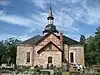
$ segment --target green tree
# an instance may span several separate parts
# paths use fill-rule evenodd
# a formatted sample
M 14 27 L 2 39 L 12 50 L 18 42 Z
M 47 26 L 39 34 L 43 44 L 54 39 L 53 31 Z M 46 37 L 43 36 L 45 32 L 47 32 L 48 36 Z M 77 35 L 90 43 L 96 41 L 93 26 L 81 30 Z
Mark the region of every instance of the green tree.
M 3 40 L 3 43 L 2 41 L 0 45 L 1 47 L 0 48 L 1 58 L 0 62 L 3 63 L 9 63 L 10 64 L 11 63 L 16 64 L 16 57 L 17 45 L 21 43 L 22 42 L 17 39 L 13 38 L 10 38 L 6 40 Z
M 1 60 L 3 56 L 5 49 L 5 45 L 4 47 L 3 41 L 0 41 L 0 66 L 1 64 Z
M 8 48 L 7 49 L 9 54 L 8 55 L 11 60 L 10 59 L 10 63 L 14 63 L 15 65 L 16 61 L 16 55 L 17 49 L 17 45 L 21 43 L 22 42 L 14 38 L 10 38 L 6 41 L 8 42 L 6 43 Z
M 86 39 L 85 48 L 85 57 L 86 65 L 91 65 L 100 64 L 100 27 L 98 27 L 96 31 L 95 36 L 91 36 Z
M 95 30 L 97 30 L 95 34 L 95 43 L 98 51 L 100 51 L 100 27 L 99 27 Z
M 96 64 L 96 63 L 95 59 L 92 58 L 95 58 L 96 52 L 95 54 L 96 50 L 95 52 L 96 49 L 94 43 L 94 37 L 91 36 L 86 39 L 86 43 L 84 47 L 85 47 L 84 51 L 85 55 L 85 61 L 86 65 L 89 65 Z
M 84 35 L 81 35 L 80 38 L 80 43 L 84 44 L 86 40 L 86 39 Z
M 96 60 L 98 61 L 96 62 L 100 64 L 100 28 L 99 26 L 96 30 L 95 37 L 94 35 L 95 39 L 95 42 L 97 54 Z

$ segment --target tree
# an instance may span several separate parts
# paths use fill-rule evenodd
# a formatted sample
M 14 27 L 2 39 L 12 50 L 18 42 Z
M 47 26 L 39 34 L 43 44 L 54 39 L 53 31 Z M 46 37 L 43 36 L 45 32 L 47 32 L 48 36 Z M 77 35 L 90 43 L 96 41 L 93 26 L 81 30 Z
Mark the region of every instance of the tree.
M 93 65 L 100 64 L 100 27 L 98 27 L 96 31 L 95 36 L 91 36 L 86 39 L 85 48 L 85 57 L 86 65 Z
M 85 52 L 85 57 L 86 65 L 91 65 L 96 64 L 96 59 L 95 59 L 97 52 L 96 53 L 96 48 L 94 42 L 94 38 L 95 37 L 91 36 L 87 38 L 85 46 L 85 47 L 84 51 L 85 50 L 84 54 Z
M 98 53 L 98 57 L 96 57 L 96 58 L 98 62 L 96 62 L 100 64 L 100 28 L 99 26 L 96 30 L 95 37 L 95 42 L 97 53 Z
M 16 55 L 17 49 L 17 45 L 21 43 L 22 42 L 14 38 L 9 38 L 7 41 L 8 48 L 6 49 L 10 50 L 7 52 L 9 53 L 8 56 L 9 56 L 11 60 L 10 59 L 10 63 L 12 63 L 16 64 Z
M 1 64 L 1 60 L 3 56 L 5 49 L 5 45 L 4 47 L 3 41 L 0 41 L 0 66 Z
M 1 58 L 0 62 L 3 63 L 9 63 L 10 64 L 11 63 L 16 64 L 16 57 L 17 45 L 21 43 L 21 41 L 17 39 L 13 38 L 8 38 L 10 39 L 4 40 L 0 43 L 0 51 L 1 55 L 0 53 L 1 57 Z
M 80 39 L 80 43 L 84 44 L 86 40 L 85 36 L 83 35 L 81 35 Z
M 99 27 L 95 30 L 97 30 L 95 34 L 95 43 L 98 51 L 100 51 L 100 27 Z

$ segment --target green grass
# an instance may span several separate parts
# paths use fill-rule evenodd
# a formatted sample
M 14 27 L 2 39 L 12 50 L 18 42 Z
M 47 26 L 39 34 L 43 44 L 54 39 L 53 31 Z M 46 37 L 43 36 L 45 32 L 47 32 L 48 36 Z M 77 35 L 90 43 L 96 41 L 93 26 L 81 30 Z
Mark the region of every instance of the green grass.
M 100 74 L 100 72 L 96 72 L 96 74 Z
M 69 75 L 69 72 L 62 72 L 62 75 Z

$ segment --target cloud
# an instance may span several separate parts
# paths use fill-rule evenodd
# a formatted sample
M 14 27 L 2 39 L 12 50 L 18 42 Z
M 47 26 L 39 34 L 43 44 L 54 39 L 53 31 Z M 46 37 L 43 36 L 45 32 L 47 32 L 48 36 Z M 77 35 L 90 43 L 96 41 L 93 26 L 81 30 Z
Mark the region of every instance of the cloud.
M 47 24 L 48 20 L 47 22 L 47 17 L 48 13 L 46 13 L 39 11 L 38 14 L 33 14 L 32 13 L 31 18 L 27 18 L 17 15 L 9 15 L 5 13 L 2 11 L 0 13 L 0 21 L 2 21 L 13 25 L 17 25 L 30 28 L 32 30 L 29 32 L 36 32 L 36 30 L 37 28 L 39 32 L 40 31 L 44 29 Z M 55 17 L 54 25 L 55 24 L 58 30 L 59 29 L 61 31 L 70 31 L 71 28 L 73 31 L 78 31 L 78 28 L 75 28 L 73 25 L 74 21 L 70 16 L 65 14 L 66 13 L 60 12 L 56 12 L 58 13 L 53 13 Z
M 2 10 L 0 10 L 0 15 L 1 17 L 4 13 L 4 11 Z
M 74 26 L 74 19 L 64 12 L 62 11 L 58 12 L 56 12 L 55 15 L 55 23 L 59 29 L 59 30 L 64 31 L 70 31 L 71 28 L 73 31 L 79 31 L 79 29 L 75 27 Z
M 82 22 L 88 25 L 96 25 L 100 23 L 100 20 L 99 22 L 100 18 L 100 13 L 99 15 L 100 9 L 100 0 L 95 0 L 97 1 L 91 0 L 82 0 L 84 1 L 76 0 L 69 0 L 71 1 L 67 0 L 66 4 L 65 2 L 66 6 L 67 7 L 62 7 L 62 9 L 61 10 L 66 13 L 72 18 L 73 18 L 75 22 Z
M 46 0 L 32 0 L 33 3 L 38 7 L 44 9 L 46 9 L 46 4 L 49 2 Z
M 17 25 L 28 27 L 31 27 L 34 22 L 30 19 L 16 15 L 8 15 L 5 13 L 2 12 L 4 11 L 0 11 L 0 21 L 1 21 L 12 24 Z
M 0 5 L 8 5 L 9 1 L 7 0 L 0 0 Z
M 82 0 L 57 0 L 64 3 L 77 3 L 81 1 Z
M 37 16 L 36 14 L 32 14 L 31 18 L 33 19 L 31 20 L 34 20 L 36 25 L 41 26 L 39 27 L 44 27 L 47 23 L 47 17 L 48 13 L 39 11 L 38 12 Z
M 31 37 L 26 34 L 21 36 L 20 36 L 8 34 L 2 34 L 1 36 L 3 37 L 0 37 L 0 40 L 5 40 L 13 37 L 14 38 L 15 38 L 22 41 L 26 40 L 30 38 Z
M 54 19 L 55 17 L 54 22 L 54 23 L 58 30 L 65 33 L 72 32 L 70 33 L 74 32 L 78 33 L 80 30 L 81 29 L 77 26 L 82 25 L 79 23 L 82 23 L 86 25 L 84 26 L 89 25 L 93 25 L 100 24 L 100 0 L 94 0 L 96 1 L 92 0 L 58 0 L 56 1 L 52 0 L 53 11 Z M 23 26 L 25 27 L 29 27 L 30 29 L 31 30 L 24 34 L 27 34 L 25 35 L 32 34 L 36 34 L 40 33 L 40 31 L 42 32 L 47 24 L 47 19 L 46 19 L 48 15 L 49 14 L 45 11 L 49 11 L 45 8 L 48 8 L 50 1 L 48 0 L 31 0 L 36 7 L 37 9 L 38 10 L 34 9 L 39 13 L 34 13 L 29 15 L 28 18 L 20 15 L 12 14 L 7 14 L 2 11 L 0 11 L 0 21 L 1 21 L 15 25 Z M 38 9 L 39 7 L 39 11 Z M 28 12 L 30 12 L 29 10 Z
M 16 15 L 16 14 L 7 14 L 5 11 L 2 10 L 0 11 L 0 21 L 2 21 L 2 22 L 6 22 L 6 23 L 12 24 L 12 25 L 19 25 L 19 26 L 28 27 L 28 28 L 32 28 L 33 26 L 34 28 L 43 27 L 47 24 L 47 19 L 46 18 L 47 18 L 47 13 L 41 12 L 41 11 L 38 11 L 38 13 L 37 14 L 33 14 L 29 16 L 31 18 L 23 17 L 24 16 Z M 34 26 L 35 26 L 35 27 Z
M 88 24 L 89 25 L 93 25 L 100 24 L 100 13 L 99 15 L 100 11 L 100 0 L 95 0 L 97 1 L 91 0 L 92 1 L 89 0 L 84 2 L 83 3 L 83 7 L 86 11 L 85 10 L 85 15 L 83 16 L 83 20 L 81 17 L 81 21 Z

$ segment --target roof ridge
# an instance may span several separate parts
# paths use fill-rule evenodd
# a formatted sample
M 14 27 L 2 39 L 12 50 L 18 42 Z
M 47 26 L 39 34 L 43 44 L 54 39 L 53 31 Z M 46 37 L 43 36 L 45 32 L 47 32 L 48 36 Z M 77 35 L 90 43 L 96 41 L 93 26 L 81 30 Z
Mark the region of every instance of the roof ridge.
M 66 37 L 70 39 L 79 43 L 81 43 L 69 37 L 64 35 Z
M 26 42 L 31 40 L 31 41 L 39 38 L 43 36 L 37 35 L 35 36 L 34 36 L 22 42 L 22 44 L 25 44 Z M 29 42 L 29 44 L 30 44 L 30 43 Z

